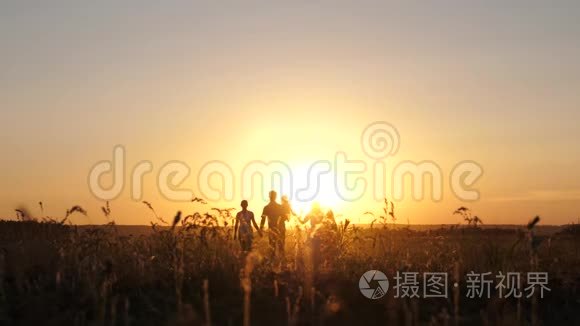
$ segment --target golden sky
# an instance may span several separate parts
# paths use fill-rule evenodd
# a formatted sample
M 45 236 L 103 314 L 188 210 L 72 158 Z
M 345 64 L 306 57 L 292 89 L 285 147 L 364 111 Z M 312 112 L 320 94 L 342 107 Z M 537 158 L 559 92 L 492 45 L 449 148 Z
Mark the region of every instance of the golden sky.
M 47 214 L 60 217 L 68 207 L 78 204 L 88 209 L 89 217 L 74 216 L 75 223 L 105 223 L 99 207 L 104 203 L 92 195 L 86 182 L 91 168 L 101 160 L 111 160 L 115 144 L 125 147 L 127 169 L 146 159 L 153 164 L 153 172 L 145 176 L 143 199 L 151 202 L 161 215 L 172 216 L 177 209 L 190 210 L 201 206 L 163 199 L 156 185 L 156 175 L 164 164 L 175 159 L 189 164 L 192 173 L 181 186 L 195 190 L 197 173 L 206 162 L 220 160 L 231 166 L 238 180 L 246 163 L 256 160 L 286 162 L 296 174 L 318 160 L 333 160 L 337 152 L 345 152 L 349 159 L 372 161 L 361 149 L 360 137 L 367 124 L 384 120 L 396 127 L 401 137 L 398 154 L 388 158 L 387 165 L 405 161 L 434 161 L 444 173 L 443 200 L 412 200 L 409 190 L 405 199 L 396 202 L 399 223 L 437 224 L 461 222 L 452 212 L 458 206 L 468 206 L 487 223 L 524 223 L 538 213 L 546 224 L 575 223 L 580 215 L 580 128 L 580 62 L 580 6 L 574 2 L 528 2 L 508 5 L 498 2 L 429 4 L 365 2 L 295 2 L 283 5 L 252 1 L 234 4 L 125 2 L 106 1 L 90 4 L 55 2 L 31 5 L 20 2 L 0 4 L 0 116 L 0 217 L 13 218 L 16 207 L 27 207 L 33 215 L 39 216 L 38 200 L 43 202 Z M 453 196 L 447 179 L 456 163 L 466 160 L 475 161 L 485 170 L 475 186 L 481 194 L 479 201 L 466 203 Z M 110 204 L 118 224 L 147 224 L 153 217 L 143 204 L 130 198 L 130 175 L 126 175 L 124 192 Z M 367 195 L 354 203 L 337 200 L 326 180 L 320 200 L 357 222 L 365 211 L 379 212 L 382 206 Z M 239 193 L 230 201 L 211 202 L 208 206 L 237 207 L 242 197 Z M 261 198 L 252 198 L 249 209 L 259 212 L 265 203 Z M 296 207 L 306 210 L 309 203 L 295 203 Z

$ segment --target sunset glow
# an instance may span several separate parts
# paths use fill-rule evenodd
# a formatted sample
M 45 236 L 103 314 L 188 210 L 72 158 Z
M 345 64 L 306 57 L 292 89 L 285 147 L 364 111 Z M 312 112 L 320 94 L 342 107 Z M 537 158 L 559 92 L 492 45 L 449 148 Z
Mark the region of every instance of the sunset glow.
M 360 138 L 365 127 L 377 121 L 387 121 L 401 133 L 399 151 L 385 160 L 388 179 L 393 177 L 393 169 L 402 162 L 435 162 L 442 171 L 442 200 L 430 200 L 428 182 L 425 200 L 413 200 L 411 181 L 405 181 L 405 199 L 396 200 L 401 218 L 419 224 L 458 223 L 452 211 L 463 203 L 479 211 L 489 223 L 523 223 L 533 214 L 545 215 L 551 225 L 577 221 L 580 174 L 578 168 L 578 100 L 574 86 L 578 83 L 576 25 L 564 11 L 551 11 L 540 33 L 536 11 L 524 17 L 506 8 L 480 16 L 441 17 L 410 5 L 397 15 L 382 5 L 374 9 L 344 5 L 331 13 L 311 5 L 288 6 L 284 11 L 270 4 L 251 9 L 240 6 L 226 10 L 209 4 L 176 10 L 148 3 L 140 16 L 129 19 L 116 10 L 81 6 L 70 7 L 70 21 L 62 18 L 66 14 L 48 6 L 39 12 L 25 10 L 23 5 L 9 5 L 0 24 L 4 41 L 3 74 L 0 84 L 3 125 L 0 129 L 2 153 L 0 176 L 7 187 L 0 189 L 0 214 L 13 219 L 15 206 L 39 214 L 38 201 L 45 203 L 45 211 L 57 215 L 75 203 L 88 207 L 88 218 L 76 218 L 75 223 L 105 223 L 99 208 L 105 201 L 94 197 L 86 183 L 91 169 L 98 162 L 111 160 L 114 146 L 125 147 L 127 172 L 122 193 L 110 202 L 117 211 L 118 224 L 148 224 L 150 217 L 140 200 L 153 201 L 164 216 L 192 208 L 189 202 L 167 200 L 157 185 L 159 172 L 167 162 L 183 161 L 191 171 L 181 186 L 200 196 L 198 174 L 203 164 L 217 160 L 230 165 L 236 181 L 234 198 L 209 202 L 207 206 L 238 207 L 241 199 L 249 200 L 251 210 L 260 211 L 269 187 L 255 190 L 259 197 L 245 199 L 240 190 L 243 167 L 251 161 L 284 161 L 294 172 L 297 185 L 306 181 L 303 171 L 314 161 L 333 161 L 337 152 L 344 152 L 348 159 L 367 162 L 366 180 L 371 187 L 374 159 L 362 152 Z M 485 172 L 475 185 L 482 198 L 467 204 L 455 197 L 448 181 L 455 165 L 466 160 L 477 162 Z M 348 216 L 381 209 L 381 200 L 368 193 L 355 201 L 343 201 L 331 187 L 333 176 L 329 174 L 315 200 Z M 132 199 L 129 172 L 142 161 L 152 162 L 152 171 L 144 175 L 141 200 Z M 77 20 L 92 12 L 94 8 L 102 18 L 77 25 Z M 293 200 L 297 210 L 306 211 L 313 200 Z M 394 200 L 391 187 L 384 196 Z M 458 12 L 475 10 L 462 5 Z M 111 176 L 102 176 L 103 183 L 111 182 Z M 18 29 L 19 36 L 5 34 Z M 541 39 L 547 35 L 559 35 L 550 39 Z M 562 53 L 557 60 L 551 54 Z
M 284 1 L 19 0 L 0 3 L 0 325 L 141 325 L 282 325 L 295 326 L 454 325 L 580 325 L 580 1 L 503 0 L 373 1 L 300 0 Z

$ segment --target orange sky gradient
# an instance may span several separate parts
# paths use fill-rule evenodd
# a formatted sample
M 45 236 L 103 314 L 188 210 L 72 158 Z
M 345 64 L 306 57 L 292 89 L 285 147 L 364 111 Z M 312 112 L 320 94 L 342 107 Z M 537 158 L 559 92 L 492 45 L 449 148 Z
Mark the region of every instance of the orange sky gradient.
M 296 2 L 280 6 L 255 2 L 226 6 L 202 2 L 169 5 L 139 2 L 139 6 L 106 1 L 92 4 L 75 3 L 65 7 L 37 4 L 34 8 L 20 3 L 0 5 L 0 38 L 3 50 L 0 59 L 0 181 L 0 217 L 15 218 L 14 208 L 27 207 L 33 216 L 40 216 L 39 201 L 44 202 L 44 213 L 60 218 L 71 205 L 82 205 L 90 215 L 72 217 L 73 223 L 96 224 L 108 222 L 99 209 L 105 203 L 93 197 L 86 182 L 91 168 L 99 161 L 111 159 L 115 144 L 126 148 L 128 169 L 144 159 L 153 162 L 154 172 L 145 176 L 143 200 L 151 202 L 161 216 L 172 217 L 176 210 L 205 210 L 213 206 L 239 208 L 240 194 L 232 201 L 211 202 L 206 206 L 165 200 L 156 188 L 156 174 L 168 160 L 186 161 L 192 172 L 182 186 L 195 190 L 197 172 L 207 161 L 220 160 L 231 165 L 235 175 L 240 176 L 243 165 L 254 160 L 281 160 L 297 171 L 317 160 L 332 160 L 336 152 L 346 152 L 349 158 L 373 162 L 360 148 L 360 134 L 367 125 L 376 121 L 389 121 L 400 132 L 400 150 L 386 162 L 434 160 L 441 168 L 444 178 L 443 201 L 413 200 L 409 189 L 404 200 L 396 202 L 399 223 L 424 224 L 455 224 L 463 221 L 452 213 L 458 206 L 468 206 L 487 224 L 522 224 L 539 214 L 544 225 L 577 222 L 580 215 L 580 130 L 577 126 L 580 116 L 580 25 L 577 18 L 580 6 L 573 2 L 560 6 L 534 1 L 521 8 L 490 2 L 485 6 L 457 2 L 454 10 L 442 11 L 434 4 L 367 5 Z M 481 194 L 480 201 L 465 203 L 455 197 L 449 189 L 448 176 L 455 163 L 470 159 L 480 164 L 485 172 L 475 186 Z M 143 203 L 130 199 L 129 174 L 122 195 L 110 202 L 115 221 L 120 224 L 146 224 L 155 219 Z M 327 190 L 322 200 L 356 223 L 370 222 L 364 211 L 380 212 L 382 205 L 368 196 L 350 204 L 335 199 Z M 249 209 L 260 213 L 265 201 L 253 197 Z M 306 210 L 309 203 L 295 203 L 295 207 Z

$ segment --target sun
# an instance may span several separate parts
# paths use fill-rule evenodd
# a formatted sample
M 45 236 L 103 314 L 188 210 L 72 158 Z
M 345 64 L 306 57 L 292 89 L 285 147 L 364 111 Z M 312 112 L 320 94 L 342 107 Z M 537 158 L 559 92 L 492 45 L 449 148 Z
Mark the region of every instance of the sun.
M 331 210 L 336 211 L 340 209 L 344 202 L 338 194 L 335 188 L 335 177 L 332 171 L 319 176 L 319 181 L 313 180 L 309 180 L 308 171 L 308 165 L 302 164 L 292 169 L 293 175 L 293 182 L 297 189 L 302 189 L 308 185 L 313 185 L 313 183 L 317 183 L 317 185 L 311 187 L 318 190 L 311 196 L 305 200 L 296 195 L 291 198 L 291 202 L 293 209 L 296 214 L 303 215 L 307 214 L 310 210 L 313 203 L 318 203 L 324 211 L 332 209 Z

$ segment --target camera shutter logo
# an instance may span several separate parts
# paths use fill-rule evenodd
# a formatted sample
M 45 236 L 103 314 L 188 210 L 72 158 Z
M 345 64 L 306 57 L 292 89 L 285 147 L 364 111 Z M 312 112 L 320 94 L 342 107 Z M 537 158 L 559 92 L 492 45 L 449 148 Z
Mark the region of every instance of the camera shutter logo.
M 389 285 L 388 279 L 384 273 L 380 271 L 376 270 L 371 270 L 364 273 L 361 277 L 359 281 L 359 288 L 362 294 L 366 297 L 373 300 L 382 298 L 386 293 L 388 289 Z

